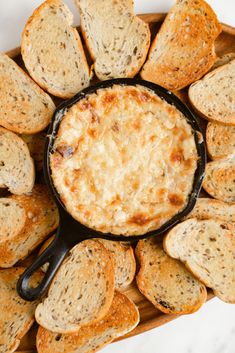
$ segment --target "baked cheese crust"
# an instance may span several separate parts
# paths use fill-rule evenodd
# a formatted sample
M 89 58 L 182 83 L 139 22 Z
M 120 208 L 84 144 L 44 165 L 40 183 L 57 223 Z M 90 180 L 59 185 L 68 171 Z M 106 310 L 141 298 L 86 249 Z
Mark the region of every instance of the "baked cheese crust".
M 187 205 L 189 194 L 191 193 L 198 156 L 192 129 L 181 112 L 156 95 L 153 91 L 141 86 L 129 86 L 115 85 L 109 88 L 98 89 L 96 93 L 86 96 L 71 107 L 64 116 L 59 128 L 54 147 L 54 152 L 50 157 L 50 161 L 53 181 L 67 210 L 76 220 L 89 227 L 102 232 L 122 235 L 126 236 L 143 234 L 149 231 L 155 230 L 182 210 Z

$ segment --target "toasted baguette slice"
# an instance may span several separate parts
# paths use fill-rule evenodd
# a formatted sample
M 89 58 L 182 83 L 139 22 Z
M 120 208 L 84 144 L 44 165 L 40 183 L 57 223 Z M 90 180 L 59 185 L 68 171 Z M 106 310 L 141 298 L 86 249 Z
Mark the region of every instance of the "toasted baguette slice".
M 203 79 L 196 82 L 191 85 L 189 89 L 189 98 L 191 103 L 198 114 L 207 120 L 217 122 L 222 124 L 235 126 L 235 106 L 234 102 L 235 92 L 235 60 L 233 60 L 225 65 L 219 67 L 206 75 Z
M 0 127 L 0 188 L 8 188 L 11 193 L 16 194 L 23 194 L 29 192 L 31 192 L 34 184 L 35 176 L 35 172 L 33 160 L 30 156 L 29 150 L 25 142 L 18 136 L 12 132 Z
M 209 122 L 207 126 L 206 132 L 206 136 L 207 148 L 209 156 L 213 159 L 219 159 L 224 158 L 235 152 L 235 126 L 228 126 L 222 125 L 217 123 Z
M 231 223 L 235 223 L 235 204 L 229 204 L 222 201 L 217 200 L 208 198 L 198 198 L 195 206 L 185 219 L 194 218 L 201 219 L 199 220 L 212 219 L 217 219 Z
M 224 54 L 218 57 L 215 62 L 211 69 L 211 71 L 219 67 L 228 63 L 234 59 L 235 59 L 235 52 L 229 52 L 231 53 Z
M 35 163 L 35 166 L 37 171 L 41 171 L 43 168 L 43 164 L 44 150 L 46 133 L 41 132 L 41 133 L 36 134 L 32 135 L 26 135 L 24 134 L 20 136 L 24 141 L 27 145 L 29 149 L 31 157 L 32 157 Z
M 234 183 L 235 177 L 235 154 L 225 159 L 218 160 L 207 163 L 205 176 L 202 184 L 205 191 L 213 197 L 222 201 L 233 203 L 235 203 L 235 181 Z
M 128 246 L 116 241 L 112 241 L 103 239 L 99 239 L 99 243 L 100 241 L 105 247 L 105 248 L 111 252 L 114 260 L 115 272 L 115 288 L 119 289 L 127 287 L 133 280 L 135 276 L 136 268 L 136 263 L 133 250 L 131 246 Z
M 51 98 L 11 59 L 6 55 L 0 54 L 0 89 L 1 93 L 0 110 L 0 125 L 12 131 L 19 133 L 33 134 L 46 128 L 50 121 L 55 108 L 55 106 Z
M 117 1 L 109 0 L 98 1 L 94 0 L 75 0 L 79 8 L 81 19 L 81 28 L 89 51 L 94 61 L 94 69 L 97 76 L 100 80 L 104 80 L 112 78 L 125 77 L 133 77 L 138 73 L 146 58 L 150 44 L 150 31 L 148 25 L 143 21 L 134 15 L 133 0 L 121 0 Z
M 93 324 L 87 325 L 82 327 L 77 334 L 57 334 L 49 331 L 41 327 L 39 327 L 36 340 L 37 349 L 38 353 L 94 353 L 111 342 L 116 338 L 121 336 L 133 330 L 137 325 L 139 321 L 139 313 L 137 308 L 134 303 L 123 294 L 116 291 L 110 309 L 103 319 L 100 320 Z
M 89 69 L 79 35 L 76 29 L 72 27 L 73 16 L 67 7 L 59 0 L 47 0 L 35 10 L 33 14 L 29 19 L 24 29 L 22 36 L 22 56 L 26 67 L 33 79 L 44 89 L 56 96 L 63 98 L 69 98 L 76 94 L 79 90 L 88 86 L 90 78 Z
M 111 305 L 114 293 L 114 267 L 111 255 L 104 247 L 103 245 L 93 240 L 87 240 L 80 243 L 73 248 L 55 276 L 49 289 L 48 296 L 43 303 L 39 304 L 36 310 L 35 315 L 38 324 L 53 332 L 62 333 L 70 333 L 78 331 L 81 325 L 90 324 L 96 322 L 106 315 Z
M 19 267 L 14 267 L 16 268 L 0 270 L 0 306 L 1 310 L 0 321 L 0 353 L 10 353 L 15 352 L 20 343 L 20 339 L 25 335 L 32 325 L 34 321 L 34 312 L 38 302 L 28 302 L 20 298 L 16 290 L 16 285 L 20 275 L 24 272 L 25 268 Z M 43 278 L 39 272 L 33 276 L 32 284 L 35 285 Z
M 214 12 L 208 4 L 202 0 L 178 0 L 168 14 L 162 26 L 156 36 L 151 46 L 148 59 L 140 73 L 142 78 L 158 84 L 170 90 L 177 90 L 187 86 L 204 75 L 214 63 L 216 58 L 214 46 L 215 39 L 221 31 L 221 27 Z
M 142 240 L 139 241 L 135 251 L 140 263 L 140 270 L 136 278 L 138 288 L 145 297 L 157 308 L 164 313 L 181 314 L 188 314 L 194 312 L 200 308 L 206 300 L 207 296 L 206 287 L 200 282 L 187 270 L 183 264 L 167 255 L 164 251 L 160 242 L 153 238 Z
M 8 219 L 0 217 L 0 229 L 6 229 L 3 235 L 0 239 L 0 267 L 4 267 L 4 268 L 13 266 L 18 261 L 26 257 L 30 253 L 42 242 L 47 238 L 49 234 L 57 228 L 59 220 L 58 210 L 50 195 L 48 188 L 44 185 L 35 185 L 35 186 L 31 194 L 25 195 L 11 196 L 5 199 L 5 206 L 7 202 L 10 205 L 14 204 L 14 207 L 8 207 Z M 22 219 L 18 221 L 17 216 L 16 209 L 20 209 L 22 214 Z M 18 223 L 20 223 L 21 227 L 16 228 L 12 232 L 12 228 Z M 7 212 L 6 207 L 5 208 L 5 212 Z
M 207 286 L 213 289 L 214 293 L 222 300 L 229 303 L 235 303 L 235 259 L 235 226 L 229 223 L 218 220 L 205 220 L 189 219 L 175 226 L 167 235 L 164 240 L 164 247 L 166 252 L 172 257 L 180 260 L 185 263 L 192 273 L 202 282 Z

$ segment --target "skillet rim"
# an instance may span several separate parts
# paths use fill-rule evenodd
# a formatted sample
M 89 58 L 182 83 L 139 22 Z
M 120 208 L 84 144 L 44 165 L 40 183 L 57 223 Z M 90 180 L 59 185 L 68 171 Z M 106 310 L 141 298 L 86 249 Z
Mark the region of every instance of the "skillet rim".
M 56 109 L 52 117 L 52 119 L 48 129 L 44 152 L 43 171 L 46 182 L 58 207 L 73 218 L 80 226 L 89 233 L 84 237 L 85 239 L 94 238 L 101 238 L 118 241 L 135 241 L 153 236 L 161 235 L 178 223 L 187 215 L 190 213 L 194 206 L 201 189 L 203 179 L 205 174 L 206 158 L 206 149 L 203 134 L 197 119 L 186 105 L 176 96 L 171 92 L 160 86 L 151 82 L 136 78 L 118 78 L 100 82 L 90 86 L 77 93 L 76 95 L 68 100 L 61 103 Z M 198 157 L 197 164 L 197 168 L 195 172 L 192 190 L 188 197 L 188 201 L 183 210 L 176 214 L 157 229 L 138 235 L 117 235 L 110 233 L 105 233 L 95 230 L 84 225 L 72 217 L 62 202 L 60 198 L 59 194 L 54 185 L 51 174 L 50 161 L 50 154 L 53 153 L 53 146 L 60 123 L 68 109 L 80 100 L 100 89 L 112 87 L 113 85 L 132 86 L 139 85 L 150 89 L 158 96 L 181 111 L 192 129 L 197 150 Z M 61 215 L 63 218 L 63 211 Z

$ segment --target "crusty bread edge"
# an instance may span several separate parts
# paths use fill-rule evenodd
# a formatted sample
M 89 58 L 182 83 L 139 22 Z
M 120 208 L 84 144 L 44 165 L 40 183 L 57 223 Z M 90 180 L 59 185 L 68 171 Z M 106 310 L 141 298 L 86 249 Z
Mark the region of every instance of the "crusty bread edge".
M 206 302 L 207 298 L 207 291 L 205 286 L 203 286 L 203 292 L 200 293 L 200 300 L 197 301 L 194 306 L 190 307 L 186 307 L 184 308 L 186 309 L 177 311 L 178 310 L 172 310 L 164 307 L 157 303 L 151 301 L 148 297 L 146 286 L 143 289 L 141 285 L 140 286 L 140 281 L 145 282 L 145 275 L 144 277 L 145 269 L 146 267 L 144 258 L 141 252 L 140 246 L 139 243 L 138 242 L 135 252 L 140 264 L 140 269 L 136 277 L 136 280 L 137 286 L 141 293 L 158 309 L 162 312 L 166 314 L 176 314 L 174 315 L 190 314 L 195 312 Z M 169 256 L 168 252 L 167 255 Z

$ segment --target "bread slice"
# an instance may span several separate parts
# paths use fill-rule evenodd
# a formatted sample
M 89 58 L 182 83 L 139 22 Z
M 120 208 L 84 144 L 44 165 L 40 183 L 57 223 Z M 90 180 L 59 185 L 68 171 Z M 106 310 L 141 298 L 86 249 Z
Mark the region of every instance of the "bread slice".
M 98 240 L 104 245 L 106 249 L 110 251 L 113 257 L 115 270 L 115 288 L 119 289 L 127 287 L 133 280 L 135 276 L 136 268 L 136 263 L 133 250 L 130 245 L 125 245 L 119 242 L 102 239 Z
M 231 53 L 227 53 L 222 55 L 217 58 L 213 66 L 212 65 L 211 71 L 219 67 L 228 63 L 234 59 L 235 59 L 235 52 L 229 52 Z
M 209 122 L 207 126 L 206 133 L 206 138 L 207 148 L 209 156 L 213 159 L 220 159 L 226 157 L 235 152 L 235 126 L 226 126 L 221 124 L 210 122 Z
M 194 312 L 200 308 L 206 300 L 207 296 L 206 287 L 200 282 L 187 270 L 183 264 L 167 255 L 163 249 L 160 242 L 154 238 L 150 238 L 139 241 L 135 251 L 140 263 L 140 270 L 136 278 L 138 288 L 141 292 L 156 308 L 165 313 L 180 314 L 188 314 Z
M 225 202 L 213 199 L 207 198 L 198 198 L 195 206 L 193 210 L 188 215 L 185 219 L 194 218 L 201 219 L 199 220 L 210 219 L 217 219 L 231 223 L 235 223 L 235 204 L 229 204 Z
M 55 276 L 49 289 L 48 296 L 43 303 L 39 304 L 36 310 L 35 315 L 38 324 L 53 332 L 62 333 L 70 333 L 78 331 L 82 325 L 94 323 L 106 315 L 111 305 L 114 293 L 114 267 L 111 255 L 102 245 L 94 240 L 87 240 L 80 243 L 73 248 Z
M 81 353 L 94 353 L 111 342 L 116 338 L 121 336 L 133 330 L 137 325 L 139 321 L 139 313 L 137 308 L 133 302 L 125 295 L 116 291 L 115 292 L 111 307 L 105 317 L 95 323 L 81 327 L 77 334 L 59 334 L 51 332 L 41 327 L 39 327 L 36 340 L 37 348 L 38 353 Z
M 189 98 L 191 103 L 198 114 L 207 120 L 217 122 L 222 124 L 235 126 L 235 105 L 234 101 L 235 93 L 235 59 L 225 65 L 219 67 L 206 75 L 203 79 L 196 82 L 191 85 L 189 89 Z
M 0 108 L 0 125 L 12 131 L 19 133 L 33 134 L 46 128 L 50 121 L 55 108 L 55 106 L 51 98 L 11 59 L 6 55 L 0 54 L 0 89 L 1 93 Z
M 25 268 L 19 267 L 15 267 L 15 268 L 0 270 L 0 306 L 1 310 L 0 321 L 0 353 L 12 353 L 16 350 L 20 343 L 20 339 L 25 335 L 32 325 L 34 321 L 34 312 L 38 302 L 28 302 L 19 297 L 16 290 L 16 285 L 20 275 L 24 272 Z M 37 272 L 33 277 L 32 284 L 35 285 L 42 279 L 41 273 Z
M 112 78 L 127 77 L 133 77 L 138 73 L 146 58 L 150 44 L 150 34 L 149 25 L 134 15 L 134 7 L 133 0 L 121 0 L 117 1 L 109 0 L 98 1 L 90 0 L 76 0 L 75 2 L 79 7 L 81 19 L 81 29 L 90 54 L 94 61 L 94 68 L 96 75 L 100 80 L 104 80 Z
M 25 65 L 31 76 L 43 89 L 56 96 L 63 98 L 70 98 L 82 89 L 89 85 L 90 76 L 89 69 L 84 52 L 80 37 L 76 29 L 72 27 L 73 16 L 66 5 L 61 0 L 47 0 L 35 10 L 33 14 L 29 19 L 24 29 L 22 36 L 22 55 Z
M 18 261 L 26 257 L 42 242 L 47 238 L 49 234 L 57 228 L 59 221 L 59 217 L 57 208 L 51 197 L 48 189 L 46 185 L 35 185 L 35 186 L 31 194 L 25 195 L 14 195 L 1 200 L 2 208 L 4 214 L 8 214 L 8 218 L 4 217 L 0 217 L 0 235 L 4 229 L 4 231 L 0 239 L 0 267 L 6 268 L 14 265 Z M 9 207 L 5 207 L 8 203 Z M 14 226 L 18 224 L 18 228 Z
M 35 176 L 35 172 L 34 165 L 33 161 L 31 157 L 27 146 L 21 138 L 12 132 L 0 127 L 0 188 L 8 188 L 11 193 L 16 194 L 23 194 L 29 192 L 31 192 L 34 184 Z
M 229 223 L 219 220 L 205 220 L 189 219 L 175 226 L 167 235 L 164 240 L 164 247 L 166 252 L 172 257 L 180 260 L 185 263 L 195 276 L 207 286 L 213 289 L 214 293 L 222 300 L 229 303 L 235 303 L 235 264 L 234 260 L 235 256 L 235 226 Z
M 23 134 L 20 136 L 24 141 L 27 145 L 29 149 L 31 157 L 32 157 L 35 163 L 35 166 L 37 171 L 41 171 L 43 168 L 44 149 L 45 143 L 46 133 L 41 132 L 41 133 L 36 134 L 32 135 L 27 135 Z
M 203 186 L 204 190 L 213 197 L 219 200 L 232 203 L 235 203 L 235 181 L 234 183 L 235 177 L 235 153 L 225 159 L 221 159 L 217 160 L 207 163 L 206 167 L 206 171 L 202 186 Z
M 173 7 L 168 13 L 164 22 L 156 36 L 151 46 L 148 59 L 145 64 L 140 74 L 143 79 L 156 83 L 168 89 L 173 90 L 181 89 L 203 76 L 210 68 L 214 64 L 216 57 L 214 46 L 215 39 L 221 31 L 221 27 L 214 12 L 208 4 L 202 0 L 178 0 Z

